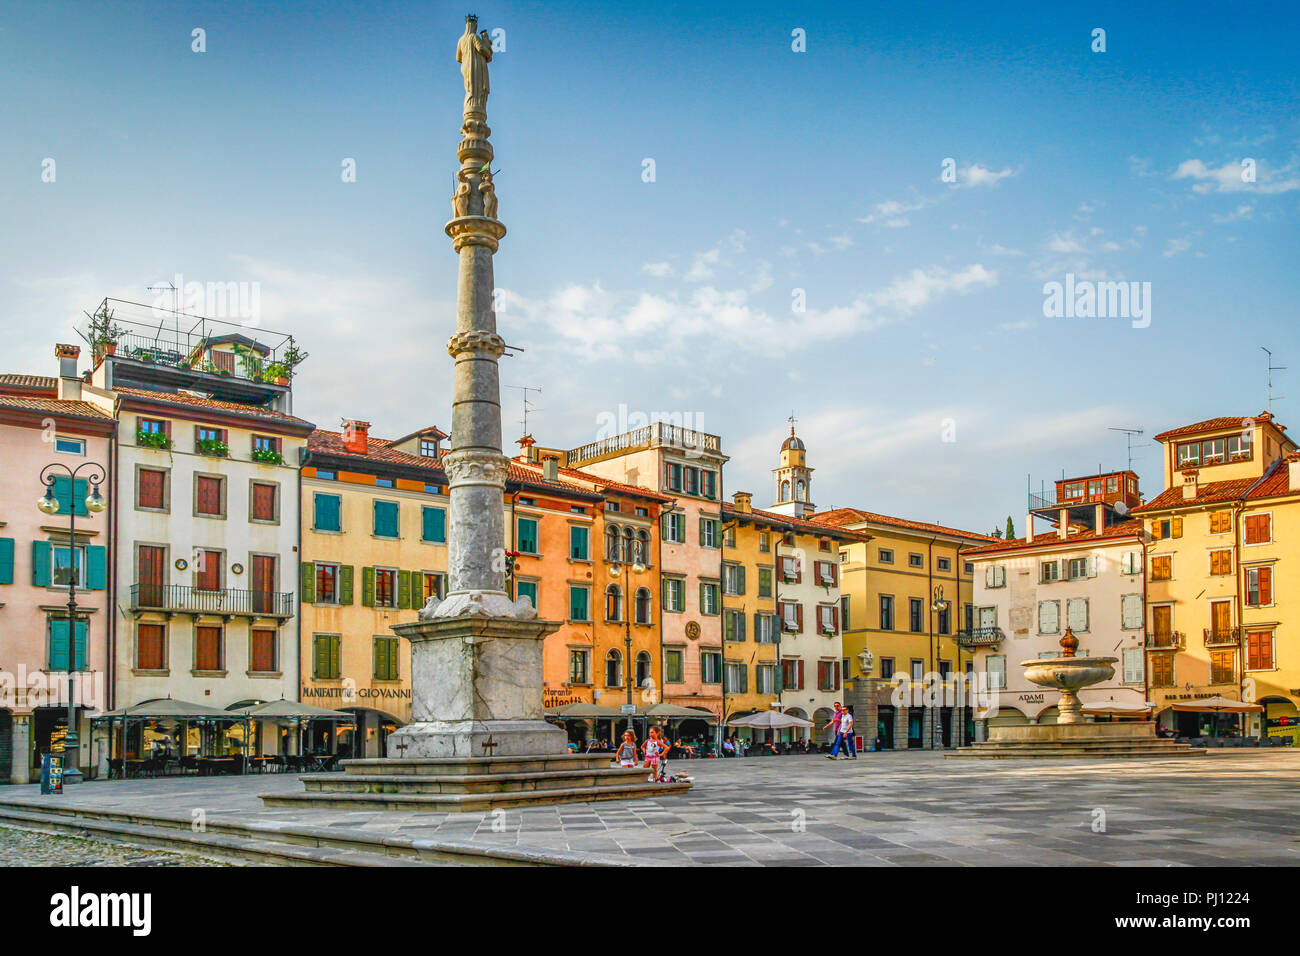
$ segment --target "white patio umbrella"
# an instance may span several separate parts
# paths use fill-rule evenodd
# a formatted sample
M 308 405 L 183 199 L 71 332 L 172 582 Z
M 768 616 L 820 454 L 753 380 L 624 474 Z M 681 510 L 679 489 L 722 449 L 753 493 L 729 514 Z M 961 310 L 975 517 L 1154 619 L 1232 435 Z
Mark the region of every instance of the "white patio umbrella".
M 728 721 L 727 726 L 778 729 L 797 727 L 810 728 L 815 726 L 813 722 L 778 711 L 762 711 Z

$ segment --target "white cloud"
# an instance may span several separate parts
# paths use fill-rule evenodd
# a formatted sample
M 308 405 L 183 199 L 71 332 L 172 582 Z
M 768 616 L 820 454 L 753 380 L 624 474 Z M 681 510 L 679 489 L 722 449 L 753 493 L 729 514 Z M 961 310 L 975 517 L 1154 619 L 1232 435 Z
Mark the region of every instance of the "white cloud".
M 1212 214 L 1211 219 L 1216 223 L 1222 224 L 1251 219 L 1254 211 L 1254 206 L 1242 204 L 1238 206 L 1232 212 L 1225 214 Z
M 973 164 L 958 169 L 958 186 L 967 187 L 994 186 L 1003 179 L 1013 176 L 1017 173 L 1008 167 L 1000 171 L 995 171 L 977 164 Z
M 1190 249 L 1192 244 L 1190 239 L 1185 237 L 1182 237 L 1169 240 L 1161 256 L 1167 258 L 1172 258 Z
M 1254 166 L 1255 183 L 1242 180 L 1246 169 L 1239 160 L 1229 161 L 1218 167 L 1211 166 L 1199 159 L 1189 159 L 1180 163 L 1170 178 L 1174 180 L 1189 179 L 1195 180 L 1191 190 L 1199 194 L 1218 192 L 1254 192 L 1264 194 L 1276 194 L 1300 189 L 1300 176 L 1290 175 L 1296 167 L 1294 163 L 1275 171 L 1259 162 Z

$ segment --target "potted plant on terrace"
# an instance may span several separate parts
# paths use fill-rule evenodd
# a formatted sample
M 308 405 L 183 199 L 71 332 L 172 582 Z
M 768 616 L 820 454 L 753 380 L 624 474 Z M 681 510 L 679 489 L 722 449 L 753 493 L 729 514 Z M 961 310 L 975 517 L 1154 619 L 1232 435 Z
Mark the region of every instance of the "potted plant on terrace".
M 86 313 L 90 321 L 88 329 L 88 337 L 97 361 L 105 355 L 115 355 L 118 339 L 125 334 L 125 330 L 113 322 L 114 312 L 104 302 L 94 314 Z
M 283 458 L 280 452 L 273 448 L 262 447 L 253 449 L 250 457 L 255 461 L 265 464 L 271 464 L 278 465 L 283 463 Z
M 202 455 L 210 457 L 228 457 L 229 449 L 227 444 L 219 439 L 211 438 L 207 439 L 201 439 L 196 442 L 196 449 Z
M 147 431 L 142 429 L 137 432 L 136 439 L 136 444 L 140 446 L 166 450 L 172 447 L 171 437 L 164 432 Z

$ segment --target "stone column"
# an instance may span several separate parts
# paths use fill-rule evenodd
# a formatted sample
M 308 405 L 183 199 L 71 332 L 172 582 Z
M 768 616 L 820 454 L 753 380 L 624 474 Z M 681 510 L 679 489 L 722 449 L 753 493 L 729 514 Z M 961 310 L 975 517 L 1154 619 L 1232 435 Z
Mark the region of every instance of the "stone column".
M 894 740 L 894 750 L 908 750 L 908 738 L 909 708 L 905 706 L 896 706 L 895 711 Z
M 11 737 L 12 745 L 11 750 L 12 758 L 10 782 L 14 784 L 25 784 L 30 782 L 31 744 L 31 733 L 32 719 L 31 715 L 12 715 Z

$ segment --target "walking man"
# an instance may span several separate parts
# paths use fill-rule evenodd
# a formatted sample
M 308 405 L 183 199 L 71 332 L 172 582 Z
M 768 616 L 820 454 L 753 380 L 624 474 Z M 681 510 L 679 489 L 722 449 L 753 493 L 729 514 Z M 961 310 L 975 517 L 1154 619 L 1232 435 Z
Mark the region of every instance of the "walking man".
M 828 759 L 835 759 L 840 745 L 840 725 L 843 713 L 841 703 L 837 701 L 834 704 L 834 711 L 829 722 L 820 729 L 826 730 L 830 729 L 833 742 L 832 749 L 830 753 L 826 755 Z
M 841 712 L 840 729 L 840 738 L 836 745 L 837 750 L 841 741 L 849 756 L 849 759 L 857 759 L 854 740 L 854 719 L 851 712 L 846 708 Z

